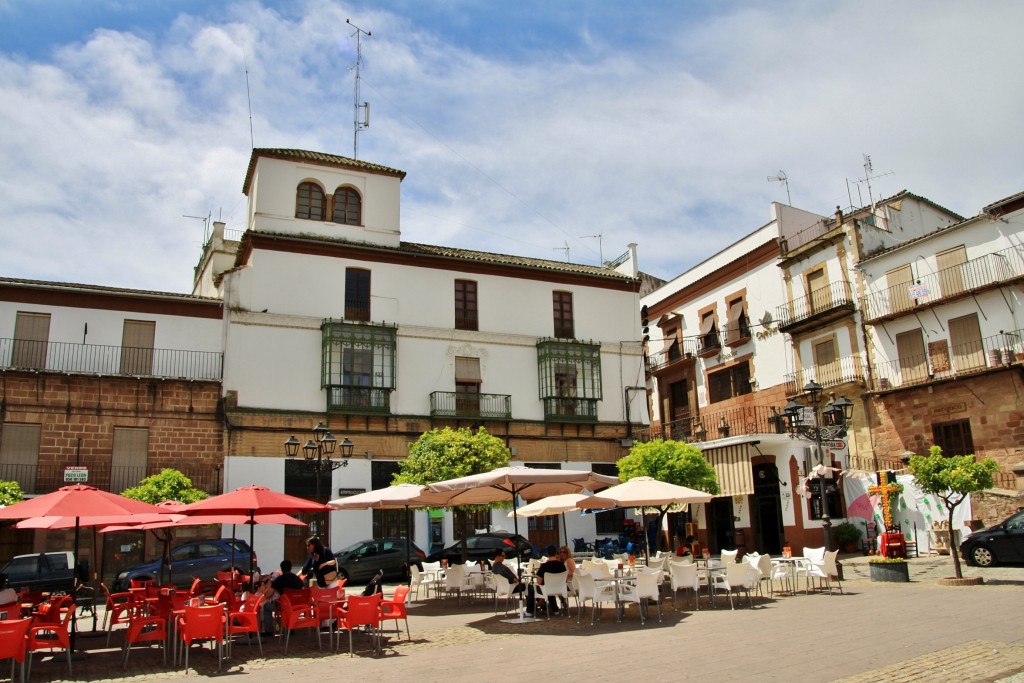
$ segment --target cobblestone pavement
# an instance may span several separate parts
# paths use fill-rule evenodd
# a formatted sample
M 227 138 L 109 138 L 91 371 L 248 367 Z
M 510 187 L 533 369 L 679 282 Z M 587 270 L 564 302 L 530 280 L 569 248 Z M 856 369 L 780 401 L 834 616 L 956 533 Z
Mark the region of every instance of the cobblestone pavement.
M 744 597 L 732 611 L 723 595 L 714 609 L 705 595 L 699 611 L 675 611 L 668 599 L 661 623 L 653 606 L 645 626 L 640 624 L 635 606 L 627 609 L 622 623 L 616 623 L 612 609 L 605 609 L 592 627 L 589 607 L 578 624 L 575 615 L 510 625 L 492 612 L 493 600 L 449 601 L 421 600 L 422 606 L 410 610 L 411 641 L 392 633 L 385 637 L 381 655 L 373 652 L 370 639 L 358 632 L 355 638 L 355 657 L 347 656 L 347 635 L 342 636 L 342 652 L 319 651 L 309 632 L 293 635 L 286 657 L 279 637 L 264 643 L 265 658 L 254 645 L 236 644 L 220 675 L 212 651 L 192 651 L 190 676 L 244 675 L 249 683 L 281 683 L 286 679 L 306 675 L 313 659 L 319 672 L 364 678 L 447 681 L 511 675 L 545 677 L 561 671 L 595 680 L 620 680 L 624 673 L 636 677 L 708 677 L 716 681 L 843 681 L 849 683 L 876 681 L 997 681 L 1024 683 L 1024 568 L 965 569 L 965 576 L 984 576 L 985 586 L 939 587 L 936 579 L 953 575 L 950 557 L 912 559 L 910 584 L 872 583 L 867 578 L 866 558 L 845 558 L 843 592 L 755 597 L 752 610 Z M 147 681 L 182 677 L 183 672 L 163 665 L 159 650 L 133 650 L 126 671 L 120 665 L 120 631 L 115 630 L 110 649 L 105 647 L 106 637 L 90 635 L 91 618 L 80 621 L 79 650 L 89 652 L 74 664 L 74 675 L 69 677 L 65 660 L 37 655 L 32 670 L 32 683 L 55 681 Z M 680 608 L 689 607 L 680 595 Z

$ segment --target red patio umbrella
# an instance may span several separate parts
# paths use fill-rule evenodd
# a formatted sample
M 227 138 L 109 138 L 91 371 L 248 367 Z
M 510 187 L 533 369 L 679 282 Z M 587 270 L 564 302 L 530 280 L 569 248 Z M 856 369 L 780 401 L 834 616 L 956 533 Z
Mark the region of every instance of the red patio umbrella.
M 248 519 L 245 523 L 250 524 L 250 549 L 253 549 L 255 519 L 256 513 L 271 514 L 287 514 L 303 512 L 318 512 L 331 510 L 328 506 L 309 500 L 274 491 L 266 487 L 251 485 L 238 488 L 234 491 L 211 497 L 188 505 L 183 512 L 189 516 L 198 515 L 204 516 L 213 513 L 228 513 L 245 515 Z M 254 570 L 254 562 L 250 553 L 250 576 Z
M 101 490 L 87 485 L 78 484 L 62 487 L 56 491 L 0 509 L 0 519 L 57 518 L 74 519 L 74 545 L 76 572 L 78 568 L 80 527 L 101 525 L 103 519 L 150 514 L 160 514 L 164 511 L 155 506 Z M 76 618 L 72 616 L 71 651 L 75 650 Z

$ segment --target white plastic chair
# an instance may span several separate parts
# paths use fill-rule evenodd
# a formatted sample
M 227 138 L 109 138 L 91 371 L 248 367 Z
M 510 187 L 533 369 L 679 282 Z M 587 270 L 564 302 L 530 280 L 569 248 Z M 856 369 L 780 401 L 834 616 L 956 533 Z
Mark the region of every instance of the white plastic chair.
M 452 565 L 445 571 L 444 582 L 445 602 L 451 593 L 457 593 L 457 604 L 461 604 L 461 595 L 472 589 L 464 565 Z
M 797 563 L 794 568 L 794 574 L 797 579 L 802 576 L 805 582 L 805 592 L 809 592 L 813 578 L 819 578 L 823 570 L 825 549 L 824 547 L 816 548 L 803 547 L 802 550 L 802 556 L 803 560 Z
M 594 624 L 597 610 L 600 604 L 606 602 L 615 603 L 615 597 L 614 586 L 610 583 L 603 583 L 599 586 L 595 580 L 595 576 L 586 572 L 577 571 L 575 576 L 578 584 L 578 601 L 581 608 L 588 599 L 592 604 L 592 613 L 591 624 Z M 578 624 L 580 620 L 581 609 L 578 609 Z
M 699 602 L 700 582 L 698 574 L 698 568 L 696 564 L 692 562 L 687 562 L 669 561 L 669 566 L 671 585 L 673 597 L 673 606 L 675 609 L 675 602 L 677 591 L 681 590 L 693 592 L 695 607 L 699 612 Z
M 662 619 L 661 601 L 659 583 L 663 573 L 661 569 L 653 569 L 648 568 L 638 570 L 636 577 L 636 592 L 637 598 L 645 603 L 641 607 L 649 607 L 650 602 L 654 602 L 658 605 L 659 619 L 660 623 Z M 641 618 L 643 624 L 643 616 L 644 610 L 641 608 Z
M 810 563 L 808 570 L 808 580 L 818 579 L 819 586 L 828 586 L 829 594 L 832 595 L 832 577 L 835 577 L 842 594 L 842 587 L 838 577 L 838 568 L 836 564 L 836 558 L 838 554 L 838 550 L 824 553 L 823 561 L 820 566 L 816 563 Z
M 505 614 L 507 617 L 509 604 L 513 594 L 513 586 L 503 575 L 493 573 L 490 578 L 494 590 L 495 600 L 495 606 L 494 611 L 497 612 L 498 598 L 505 598 Z
M 444 572 L 442 570 L 440 562 L 423 562 L 422 577 L 422 583 L 427 589 L 427 595 L 430 596 L 430 590 L 433 589 L 436 598 L 443 583 Z
M 647 567 L 653 569 L 665 570 L 668 558 L 666 555 L 661 557 L 653 557 L 649 559 L 647 563 Z
M 561 596 L 568 607 L 568 599 L 569 595 L 567 583 L 567 572 L 562 572 L 552 573 L 548 572 L 543 575 L 543 583 L 536 586 L 536 596 L 545 598 Z M 549 620 L 551 615 L 550 601 L 548 601 L 547 615 Z
M 737 563 L 733 562 L 725 566 L 725 574 L 714 575 L 714 590 L 729 592 L 730 606 L 734 610 L 732 595 L 735 590 L 744 590 L 747 594 L 749 606 L 754 607 L 750 595 L 750 589 L 755 582 L 756 575 L 754 569 L 747 563 Z
M 724 565 L 735 563 L 738 550 L 721 550 L 720 562 Z

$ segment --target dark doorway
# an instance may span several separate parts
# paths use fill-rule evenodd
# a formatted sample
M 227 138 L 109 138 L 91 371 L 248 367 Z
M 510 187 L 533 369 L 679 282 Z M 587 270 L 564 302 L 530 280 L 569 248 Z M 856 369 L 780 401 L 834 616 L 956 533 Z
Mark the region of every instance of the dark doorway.
M 735 550 L 735 529 L 732 500 L 731 496 L 715 497 L 708 507 L 708 523 L 709 553 L 714 554 L 720 554 L 723 549 Z
M 763 463 L 753 467 L 754 487 L 754 504 L 752 508 L 752 523 L 755 547 L 758 552 L 775 555 L 781 553 L 783 545 L 783 528 L 778 470 L 775 464 Z

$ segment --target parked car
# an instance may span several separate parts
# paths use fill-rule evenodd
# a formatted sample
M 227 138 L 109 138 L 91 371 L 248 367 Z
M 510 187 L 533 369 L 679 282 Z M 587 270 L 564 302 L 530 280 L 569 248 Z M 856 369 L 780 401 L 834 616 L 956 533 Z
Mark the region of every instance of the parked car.
M 968 564 L 980 567 L 988 567 L 1000 563 L 1024 563 L 1024 509 L 1012 515 L 1002 522 L 984 530 L 972 533 L 964 538 L 960 546 L 961 553 Z
M 227 570 L 233 565 L 246 572 L 250 568 L 250 554 L 254 565 L 257 561 L 245 540 L 224 538 L 190 542 L 172 548 L 170 572 L 162 557 L 147 562 L 130 566 L 119 571 L 113 585 L 113 591 L 124 591 L 130 587 L 130 581 L 134 579 L 160 579 L 162 565 L 164 581 L 170 579 L 176 585 L 183 588 L 190 587 L 195 577 L 205 581 L 215 580 L 217 572 Z
M 500 548 L 504 550 L 509 559 L 515 558 L 528 559 L 532 556 L 532 546 L 528 540 L 522 536 L 507 532 L 490 532 L 479 534 L 475 534 L 469 537 L 466 544 L 468 559 L 472 561 L 478 561 L 482 559 L 492 560 L 496 552 Z M 447 560 L 449 564 L 455 564 L 462 563 L 462 540 L 439 551 L 430 556 L 430 561 Z
M 39 553 L 15 556 L 0 570 L 7 578 L 9 587 L 17 591 L 25 587 L 30 591 L 42 591 L 70 593 L 74 586 L 74 576 L 75 570 L 74 553 L 67 551 Z
M 354 583 L 368 581 L 379 572 L 383 570 L 385 578 L 394 578 L 407 582 L 410 576 L 409 565 L 411 559 L 420 569 L 426 554 L 413 543 L 401 538 L 365 539 L 350 545 L 335 553 L 338 566 L 339 577 L 343 577 Z

